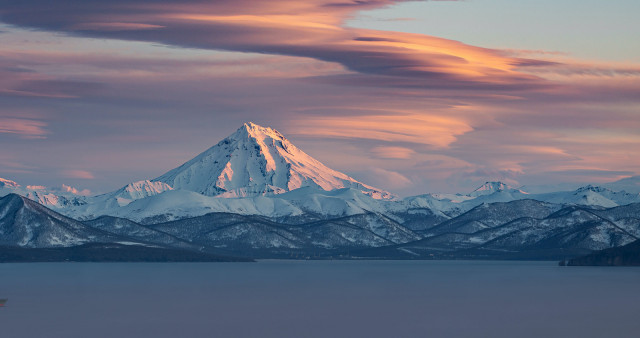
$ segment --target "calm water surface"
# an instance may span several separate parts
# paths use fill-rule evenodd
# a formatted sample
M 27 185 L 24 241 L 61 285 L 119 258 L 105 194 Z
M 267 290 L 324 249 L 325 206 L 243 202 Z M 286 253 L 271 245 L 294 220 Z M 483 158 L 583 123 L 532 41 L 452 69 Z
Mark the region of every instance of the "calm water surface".
M 262 261 L 257 263 L 64 263 L 0 264 L 0 298 L 10 298 L 5 307 L 0 309 L 0 337 L 345 337 L 640 337 L 640 268 L 558 267 L 552 262 L 405 261 Z

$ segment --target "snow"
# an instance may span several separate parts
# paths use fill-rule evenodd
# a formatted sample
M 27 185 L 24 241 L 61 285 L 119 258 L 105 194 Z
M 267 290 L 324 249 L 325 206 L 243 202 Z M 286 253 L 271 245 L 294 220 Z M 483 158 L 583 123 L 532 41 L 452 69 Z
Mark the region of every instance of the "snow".
M 574 191 L 558 192 L 530 195 L 530 198 L 555 203 L 566 204 L 583 205 L 604 207 L 608 208 L 623 205 L 640 202 L 640 195 L 623 191 L 616 191 L 603 187 L 588 185 Z
M 220 142 L 179 167 L 151 181 L 164 182 L 175 189 L 188 190 L 211 196 L 224 194 L 228 197 L 251 197 L 261 195 L 274 195 L 305 187 L 313 187 L 328 191 L 337 189 L 348 188 L 358 189 L 375 198 L 382 199 L 392 199 L 393 195 L 385 191 L 371 187 L 337 171 L 331 169 L 299 149 L 276 130 L 249 122 L 245 124 L 234 133 Z
M 169 190 L 172 190 L 172 187 L 162 182 L 154 182 L 147 180 L 143 180 L 141 181 L 133 182 L 113 193 L 105 195 L 103 200 L 115 199 L 119 206 L 125 206 L 135 200 L 143 198 L 157 195 Z
M 398 250 L 402 251 L 409 254 L 416 256 L 420 256 L 420 255 L 406 248 L 398 248 Z
M 51 189 L 38 185 L 27 185 L 24 187 L 14 181 L 2 178 L 0 178 L 0 197 L 13 193 L 15 193 L 30 199 L 51 208 L 62 208 L 72 204 L 80 204 L 84 203 L 84 197 L 76 195 L 72 192 L 68 192 L 58 189 Z
M 160 248 L 160 246 L 147 244 L 138 242 L 124 241 L 115 241 L 114 243 L 123 245 L 134 246 L 141 246 L 155 248 Z
M 528 194 L 521 190 L 512 187 L 502 182 L 487 182 L 473 191 L 468 196 L 472 197 L 476 197 L 485 195 L 489 195 L 498 192 L 507 192 L 519 194 Z

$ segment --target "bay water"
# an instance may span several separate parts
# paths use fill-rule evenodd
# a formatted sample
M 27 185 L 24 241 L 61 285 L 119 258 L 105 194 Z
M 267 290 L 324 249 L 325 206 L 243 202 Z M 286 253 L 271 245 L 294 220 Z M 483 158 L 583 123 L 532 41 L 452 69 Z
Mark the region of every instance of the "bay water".
M 6 305 L 0 309 L 0 337 L 341 337 L 640 337 L 640 268 L 600 267 L 560 267 L 554 262 L 491 261 L 313 261 L 267 260 L 254 263 L 48 263 L 0 264 L 0 299 L 8 298 Z

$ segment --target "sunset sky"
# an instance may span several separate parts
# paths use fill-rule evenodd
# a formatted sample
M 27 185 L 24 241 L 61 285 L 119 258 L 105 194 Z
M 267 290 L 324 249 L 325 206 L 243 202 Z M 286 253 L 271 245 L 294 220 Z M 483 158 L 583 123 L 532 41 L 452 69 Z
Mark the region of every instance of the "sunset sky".
M 518 186 L 602 183 L 640 174 L 640 10 L 640 0 L 549 0 L 527 1 L 491 0 L 443 1 L 342 0 L 231 0 L 225 1 L 179 0 L 0 0 L 0 176 L 26 184 L 54 186 L 70 185 L 97 193 L 114 190 L 132 181 L 157 177 L 220 141 L 248 121 L 277 129 L 296 145 L 330 167 L 362 181 L 403 196 L 431 192 L 465 192 L 488 180 L 499 180 Z

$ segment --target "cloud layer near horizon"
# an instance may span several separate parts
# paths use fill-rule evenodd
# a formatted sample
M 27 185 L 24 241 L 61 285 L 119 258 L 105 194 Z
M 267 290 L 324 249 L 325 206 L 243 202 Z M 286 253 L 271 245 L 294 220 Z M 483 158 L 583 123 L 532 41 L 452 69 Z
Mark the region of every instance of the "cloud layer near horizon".
M 230 1 L 20 1 L 0 1 L 0 22 L 41 30 L 35 33 L 8 26 L 0 37 L 0 101 L 4 103 L 0 111 L 0 137 L 24 136 L 8 163 L 24 162 L 25 167 L 54 166 L 60 174 L 75 170 L 128 179 L 126 168 L 140 175 L 153 176 L 176 165 L 225 136 L 247 119 L 274 126 L 293 138 L 302 148 L 340 170 L 373 178 L 367 172 L 394 172 L 404 179 L 397 189 L 407 193 L 456 189 L 486 179 L 502 179 L 531 184 L 527 177 L 556 179 L 557 173 L 584 170 L 580 180 L 610 180 L 640 171 L 640 121 L 638 117 L 640 68 L 636 65 L 605 65 L 573 60 L 561 55 L 488 49 L 431 36 L 345 27 L 345 20 L 363 10 L 393 5 L 394 1 L 264 1 L 252 0 Z M 44 165 L 21 157 L 19 151 L 27 151 L 42 136 L 50 142 L 51 158 L 43 157 Z M 327 150 L 330 143 L 339 142 L 346 156 Z M 168 133 L 184 137 L 170 145 L 162 136 Z M 63 148 L 70 150 L 64 161 L 56 160 Z M 202 139 L 209 128 L 218 138 Z M 362 165 L 379 169 L 366 172 Z M 531 55 L 550 58 L 532 60 Z

